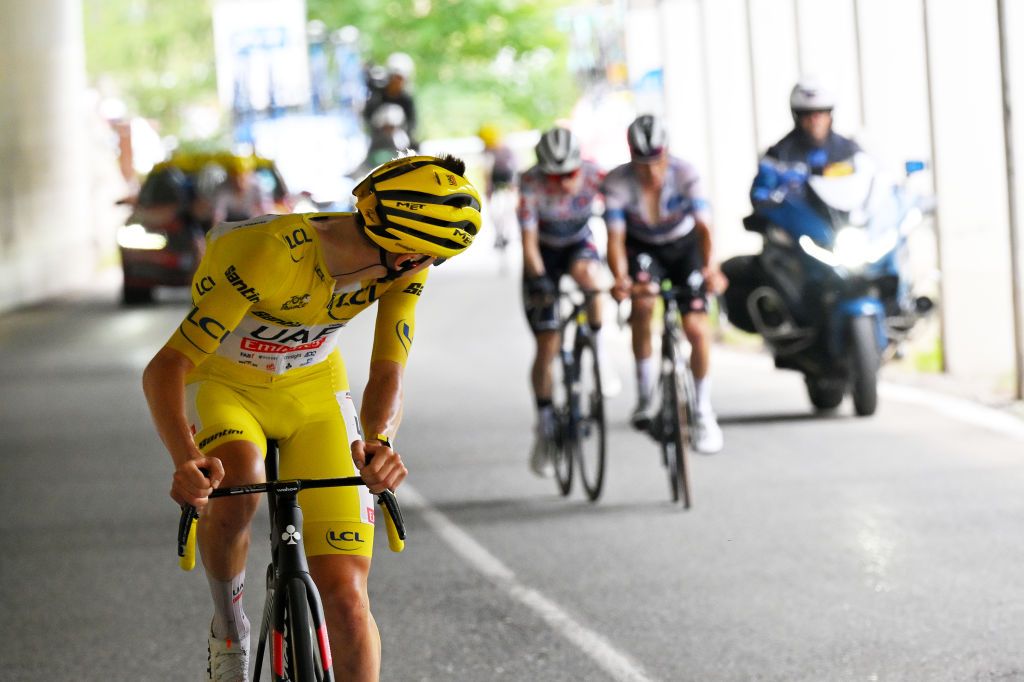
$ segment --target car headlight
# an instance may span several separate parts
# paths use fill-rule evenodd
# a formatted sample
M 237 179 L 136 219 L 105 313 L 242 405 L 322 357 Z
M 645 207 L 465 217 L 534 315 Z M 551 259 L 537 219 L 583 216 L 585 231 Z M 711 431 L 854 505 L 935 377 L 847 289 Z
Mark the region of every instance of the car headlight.
M 159 250 L 165 248 L 167 244 L 167 239 L 166 235 L 160 233 L 148 231 L 142 224 L 135 223 L 123 226 L 118 230 L 117 237 L 117 241 L 118 245 L 125 249 L 148 250 Z

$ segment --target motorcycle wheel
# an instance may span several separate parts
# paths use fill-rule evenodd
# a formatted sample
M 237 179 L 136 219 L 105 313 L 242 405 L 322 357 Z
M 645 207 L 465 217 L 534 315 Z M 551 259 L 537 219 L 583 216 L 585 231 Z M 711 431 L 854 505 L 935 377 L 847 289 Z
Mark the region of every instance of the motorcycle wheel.
M 805 382 L 809 398 L 813 406 L 818 410 L 832 410 L 839 406 L 843 399 L 845 391 L 842 383 L 837 384 L 834 380 L 829 380 L 816 377 L 805 377 Z
M 856 414 L 860 416 L 870 416 L 877 410 L 877 376 L 880 363 L 880 358 L 875 335 L 875 319 L 871 317 L 856 317 L 851 321 L 850 336 L 852 395 Z

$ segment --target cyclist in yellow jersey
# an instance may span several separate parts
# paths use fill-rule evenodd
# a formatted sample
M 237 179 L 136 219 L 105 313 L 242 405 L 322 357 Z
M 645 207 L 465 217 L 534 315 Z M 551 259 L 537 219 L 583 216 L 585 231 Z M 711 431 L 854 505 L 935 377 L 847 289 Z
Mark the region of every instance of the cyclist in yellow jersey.
M 380 638 L 369 607 L 367 589 L 373 533 L 373 501 L 370 493 L 397 487 L 408 473 L 400 457 L 389 445 L 400 420 L 403 370 L 414 335 L 414 311 L 430 266 L 460 253 L 471 244 L 480 226 L 480 198 L 466 178 L 463 161 L 450 157 L 415 156 L 397 159 L 374 169 L 354 190 L 357 212 L 263 216 L 249 221 L 221 224 L 209 232 L 207 251 L 193 280 L 193 307 L 169 341 L 145 368 L 143 385 L 156 428 L 176 466 L 170 493 L 175 502 L 192 504 L 201 510 L 198 540 L 214 603 L 208 654 L 208 680 L 247 680 L 249 625 L 241 606 L 250 523 L 259 503 L 255 497 L 207 499 L 214 487 L 262 482 L 267 437 L 279 440 L 281 478 L 348 476 L 358 470 L 368 487 L 301 491 L 299 498 L 304 514 L 304 538 L 310 570 L 322 594 L 336 674 L 343 679 L 377 680 L 380 666 Z M 348 320 L 377 301 L 378 307 L 369 375 L 359 416 L 367 436 L 361 436 L 336 338 Z

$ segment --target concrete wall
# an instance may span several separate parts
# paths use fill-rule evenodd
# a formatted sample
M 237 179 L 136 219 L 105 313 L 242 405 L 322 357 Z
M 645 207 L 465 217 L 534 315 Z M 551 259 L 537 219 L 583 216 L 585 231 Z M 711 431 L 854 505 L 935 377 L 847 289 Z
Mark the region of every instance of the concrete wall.
M 85 71 L 81 9 L 79 0 L 0 0 L 0 165 L 0 310 L 60 293 L 88 280 L 95 270 L 96 256 L 87 155 L 89 137 L 84 109 Z
M 911 181 L 937 193 L 939 209 L 936 233 L 918 251 L 941 269 L 942 318 L 941 331 L 948 371 L 992 387 L 1012 390 L 1015 365 L 1012 257 L 1011 251 L 996 2 L 957 0 L 663 0 L 657 4 L 661 23 L 659 56 L 665 73 L 664 109 L 676 152 L 696 162 L 708 180 L 722 256 L 757 250 L 760 240 L 744 232 L 739 219 L 750 210 L 747 194 L 758 154 L 792 128 L 787 95 L 799 74 L 815 74 L 830 84 L 840 97 L 834 123 L 837 131 L 852 134 L 889 169 L 900 173 L 905 159 L 930 160 L 930 171 Z M 1024 49 L 1014 45 L 1014 36 L 1024 36 L 1024 6 L 1007 2 L 1013 103 L 1024 112 Z M 1018 129 L 1014 158 L 1023 169 L 1024 123 Z M 1014 193 L 1024 197 L 1024 178 L 1017 177 Z M 637 11 L 650 12 L 650 2 L 642 2 Z

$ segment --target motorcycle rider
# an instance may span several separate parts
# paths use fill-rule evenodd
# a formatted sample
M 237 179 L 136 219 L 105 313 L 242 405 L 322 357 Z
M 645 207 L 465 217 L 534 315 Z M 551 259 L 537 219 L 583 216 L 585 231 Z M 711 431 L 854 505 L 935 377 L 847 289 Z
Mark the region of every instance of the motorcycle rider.
M 856 142 L 833 131 L 833 120 L 832 113 L 836 102 L 834 94 L 813 77 L 803 77 L 793 88 L 790 95 L 790 107 L 795 126 L 789 133 L 767 150 L 759 165 L 759 170 L 751 191 L 751 198 L 755 204 L 768 198 L 772 190 L 784 182 L 801 180 L 794 172 L 798 174 L 823 174 L 828 167 L 842 163 L 852 163 L 852 158 L 862 150 Z
M 409 55 L 403 52 L 394 52 L 386 59 L 387 79 L 381 88 L 372 91 L 365 105 L 363 114 L 365 121 L 371 130 L 373 129 L 373 116 L 382 105 L 395 104 L 402 108 L 404 115 L 403 127 L 409 138 L 409 147 L 417 147 L 416 130 L 418 120 L 416 103 L 409 89 L 409 83 L 415 68 L 415 63 Z
M 832 113 L 836 105 L 835 95 L 815 77 L 805 76 L 798 81 L 791 90 L 789 101 L 794 125 L 793 129 L 765 152 L 759 163 L 758 172 L 752 184 L 750 196 L 756 217 L 758 207 L 768 201 L 772 193 L 782 185 L 800 189 L 810 174 L 821 175 L 843 167 L 842 172 L 852 172 L 856 156 L 864 154 L 856 141 L 834 132 Z M 726 308 L 731 324 L 753 334 L 756 330 L 745 304 L 748 295 L 764 282 L 765 277 L 756 258 L 751 255 L 731 259 L 721 266 L 731 285 L 725 295 Z
M 631 324 L 639 400 L 630 420 L 636 429 L 645 429 L 652 419 L 651 401 L 657 363 L 652 350 L 651 330 L 654 302 L 652 276 L 668 276 L 675 284 L 690 287 L 691 293 L 678 296 L 683 330 L 691 344 L 691 368 L 694 375 L 697 403 L 695 448 L 704 453 L 718 452 L 723 447 L 723 436 L 711 405 L 709 367 L 712 337 L 707 314 L 707 294 L 721 292 L 727 283 L 712 256 L 712 234 L 706 197 L 699 175 L 692 164 L 668 154 L 667 134 L 659 118 L 646 114 L 635 119 L 626 132 L 632 160 L 608 173 L 604 186 L 608 235 L 608 261 L 615 279 L 613 297 L 619 301 L 632 296 Z M 651 258 L 650 273 L 640 265 Z

